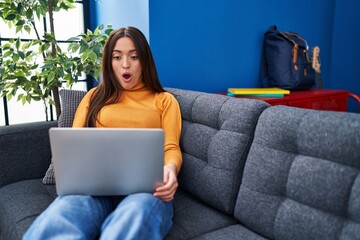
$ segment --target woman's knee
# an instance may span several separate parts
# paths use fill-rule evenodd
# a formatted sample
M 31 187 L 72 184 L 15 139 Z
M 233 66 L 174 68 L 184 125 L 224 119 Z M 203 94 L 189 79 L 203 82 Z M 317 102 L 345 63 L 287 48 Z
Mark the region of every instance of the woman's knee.
M 58 196 L 53 203 L 53 205 L 55 205 L 58 207 L 73 207 L 77 208 L 81 206 L 82 207 L 86 207 L 86 206 L 94 204 L 95 201 L 93 197 L 84 195 L 66 195 L 62 196 Z
M 125 211 L 129 214 L 133 213 L 137 217 L 143 216 L 143 217 L 155 215 L 168 216 L 172 219 L 173 210 L 173 206 L 172 202 L 165 202 L 149 193 L 140 193 L 136 194 L 132 194 L 127 196 L 118 206 L 116 210 L 120 212 Z
M 115 210 L 107 219 L 102 226 L 103 236 L 105 240 L 108 234 L 115 234 L 120 239 L 162 239 L 158 236 L 165 236 L 172 225 L 173 208 L 172 202 L 165 202 L 149 193 L 140 193 L 138 194 L 133 194 L 129 195 L 122 200 Z M 122 232 L 121 229 L 125 229 L 124 226 L 127 226 L 128 232 Z
M 104 197 L 96 197 L 84 195 L 68 195 L 64 196 L 58 196 L 54 202 L 53 202 L 48 210 L 57 212 L 58 211 L 64 213 L 69 212 L 72 214 L 75 212 L 98 212 L 102 215 L 107 214 L 112 210 L 112 205 L 110 200 Z
M 160 199 L 156 197 L 149 193 L 138 193 L 136 194 L 132 194 L 127 196 L 121 203 L 121 204 L 126 205 L 134 209 L 143 209 L 148 207 L 152 207 L 155 205 L 161 205 L 165 203 Z

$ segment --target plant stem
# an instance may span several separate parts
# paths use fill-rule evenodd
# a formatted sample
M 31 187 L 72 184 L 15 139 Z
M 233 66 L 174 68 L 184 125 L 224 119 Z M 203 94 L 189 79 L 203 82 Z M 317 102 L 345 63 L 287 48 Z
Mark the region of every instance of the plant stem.
M 45 99 L 43 99 L 43 102 L 45 111 L 46 121 L 49 121 L 48 110 L 48 108 L 47 103 Z
M 31 25 L 32 24 L 38 40 L 42 40 L 41 39 L 36 26 L 34 21 L 31 21 Z M 46 53 L 42 52 L 43 59 L 45 60 L 46 58 L 45 54 Z
M 61 108 L 60 104 L 59 91 L 58 86 L 53 86 L 52 89 L 54 101 L 55 106 L 56 110 L 57 117 L 58 119 L 61 113 Z M 52 0 L 48 0 L 49 16 L 50 25 L 50 29 L 51 33 L 55 36 L 54 26 L 53 11 Z M 56 54 L 56 48 L 54 43 L 51 43 L 52 51 L 52 56 L 55 56 Z

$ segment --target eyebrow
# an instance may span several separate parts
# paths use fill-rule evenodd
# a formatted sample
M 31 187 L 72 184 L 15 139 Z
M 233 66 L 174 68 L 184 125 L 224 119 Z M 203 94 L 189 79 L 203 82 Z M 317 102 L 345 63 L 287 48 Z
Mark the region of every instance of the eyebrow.
M 114 49 L 112 52 L 121 53 L 122 53 L 122 51 Z M 129 51 L 131 53 L 136 52 L 136 50 L 134 49 Z

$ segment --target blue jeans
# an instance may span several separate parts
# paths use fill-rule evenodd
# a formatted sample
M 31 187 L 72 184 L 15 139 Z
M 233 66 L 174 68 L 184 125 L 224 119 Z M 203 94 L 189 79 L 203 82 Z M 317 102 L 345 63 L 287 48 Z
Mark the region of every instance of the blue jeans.
M 24 240 L 49 239 L 82 239 L 86 240 L 91 239 L 162 239 L 166 236 L 172 226 L 173 206 L 172 202 L 166 203 L 148 193 L 139 193 L 121 197 L 102 197 L 75 195 L 61 196 L 57 197 L 53 203 L 38 217 L 27 231 L 23 237 Z

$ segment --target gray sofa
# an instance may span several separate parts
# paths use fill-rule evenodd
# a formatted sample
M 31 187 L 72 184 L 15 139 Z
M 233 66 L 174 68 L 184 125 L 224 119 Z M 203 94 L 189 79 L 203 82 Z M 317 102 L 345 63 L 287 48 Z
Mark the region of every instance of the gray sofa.
M 181 143 L 184 161 L 179 176 L 180 185 L 174 201 L 175 214 L 173 227 L 166 239 L 342 239 L 360 239 L 360 115 L 352 113 L 318 111 L 280 106 L 272 107 L 262 101 L 232 98 L 225 96 L 178 89 L 167 89 L 175 94 L 180 104 L 183 120 Z M 48 138 L 48 127 L 57 126 L 57 122 L 43 122 L 0 127 L 0 239 L 19 239 L 33 221 L 53 200 L 56 196 L 54 185 L 44 185 L 41 180 L 49 166 L 51 157 Z

